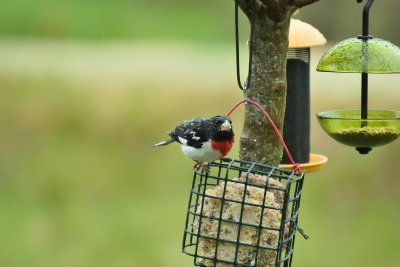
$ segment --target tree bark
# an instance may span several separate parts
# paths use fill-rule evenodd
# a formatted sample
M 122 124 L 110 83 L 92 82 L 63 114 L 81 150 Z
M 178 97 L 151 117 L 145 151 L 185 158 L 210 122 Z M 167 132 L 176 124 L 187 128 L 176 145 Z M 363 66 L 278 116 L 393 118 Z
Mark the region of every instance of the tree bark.
M 291 16 L 297 9 L 315 2 L 319 0 L 256 0 L 256 10 L 254 28 L 254 36 L 253 51 L 252 76 L 250 84 L 247 91 L 248 98 L 259 103 L 268 113 L 277 126 L 282 134 L 285 109 L 286 105 L 286 91 L 287 87 L 286 76 L 286 68 L 288 45 L 288 36 Z M 282 157 L 282 146 L 276 134 L 258 109 L 250 105 L 246 105 L 244 126 L 240 142 L 240 158 L 244 160 L 260 162 L 268 165 L 278 166 Z M 251 10 L 253 0 L 239 0 L 239 6 L 249 19 L 251 24 L 252 17 Z

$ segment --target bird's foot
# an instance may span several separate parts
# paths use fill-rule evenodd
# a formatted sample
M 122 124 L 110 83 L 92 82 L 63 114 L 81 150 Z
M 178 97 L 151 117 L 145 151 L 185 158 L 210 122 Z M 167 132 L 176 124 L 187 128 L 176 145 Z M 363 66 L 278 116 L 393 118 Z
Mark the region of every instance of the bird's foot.
M 200 161 L 196 161 L 196 164 L 194 166 L 194 170 L 199 171 L 200 169 L 206 173 L 208 173 L 206 174 L 210 173 L 210 168 L 208 164 L 204 164 L 204 162 Z
M 208 164 L 203 164 L 202 166 L 202 170 L 207 174 L 209 174 L 211 169 L 210 168 L 209 164 L 207 163 Z
M 193 166 L 194 170 L 198 171 L 202 167 L 203 163 L 202 161 L 196 161 L 196 164 Z

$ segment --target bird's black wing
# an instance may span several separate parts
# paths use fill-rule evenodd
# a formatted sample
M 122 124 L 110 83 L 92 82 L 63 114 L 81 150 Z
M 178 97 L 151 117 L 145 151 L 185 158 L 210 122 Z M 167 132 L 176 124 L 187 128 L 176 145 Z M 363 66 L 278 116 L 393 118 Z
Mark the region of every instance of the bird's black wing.
M 181 124 L 177 126 L 174 130 L 168 133 L 174 140 L 180 143 L 197 148 L 200 148 L 203 144 L 209 140 L 208 121 L 204 119 L 200 118 L 188 121 L 185 121 Z

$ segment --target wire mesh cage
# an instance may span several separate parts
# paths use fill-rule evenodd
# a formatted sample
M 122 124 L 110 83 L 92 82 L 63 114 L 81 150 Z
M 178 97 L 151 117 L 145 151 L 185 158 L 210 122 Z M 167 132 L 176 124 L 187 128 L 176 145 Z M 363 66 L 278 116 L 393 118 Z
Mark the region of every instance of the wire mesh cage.
M 183 252 L 194 257 L 194 266 L 260 266 L 264 267 L 277 266 L 291 266 L 296 231 L 299 229 L 297 225 L 304 174 L 289 171 L 253 162 L 232 159 L 225 161 L 210 163 L 208 172 L 195 170 L 188 207 L 183 243 Z

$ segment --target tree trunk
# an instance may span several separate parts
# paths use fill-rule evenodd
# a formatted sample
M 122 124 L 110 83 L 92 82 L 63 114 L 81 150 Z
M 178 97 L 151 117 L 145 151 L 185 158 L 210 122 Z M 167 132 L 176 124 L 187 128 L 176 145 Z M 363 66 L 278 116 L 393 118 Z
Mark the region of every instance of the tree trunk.
M 286 76 L 286 68 L 288 45 L 288 37 L 291 15 L 299 8 L 319 0 L 256 0 L 257 3 L 254 27 L 254 36 L 253 51 L 252 76 L 250 84 L 247 91 L 247 97 L 252 100 L 258 102 L 268 113 L 282 134 L 286 100 L 286 91 L 287 87 Z M 259 110 L 251 105 L 246 105 L 244 125 L 243 132 L 240 141 L 240 158 L 244 160 L 254 161 L 276 166 L 280 163 L 282 156 L 282 146 L 276 134 Z M 251 9 L 253 0 L 239 0 L 239 5 L 251 22 Z

